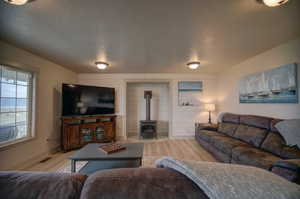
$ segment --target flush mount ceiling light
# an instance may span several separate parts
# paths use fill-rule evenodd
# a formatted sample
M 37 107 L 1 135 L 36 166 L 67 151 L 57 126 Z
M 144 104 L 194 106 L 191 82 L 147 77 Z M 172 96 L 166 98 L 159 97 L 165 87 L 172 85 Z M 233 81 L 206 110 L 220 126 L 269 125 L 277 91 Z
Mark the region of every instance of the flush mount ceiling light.
M 6 2 L 10 4 L 19 5 L 23 5 L 33 0 L 3 0 Z
M 282 5 L 288 2 L 288 0 L 257 0 L 259 1 L 270 7 L 274 7 Z
M 187 65 L 190 69 L 194 70 L 198 68 L 200 66 L 200 62 L 191 62 L 187 63 Z
M 95 62 L 96 65 L 98 69 L 102 70 L 106 69 L 109 65 L 108 63 L 102 62 Z

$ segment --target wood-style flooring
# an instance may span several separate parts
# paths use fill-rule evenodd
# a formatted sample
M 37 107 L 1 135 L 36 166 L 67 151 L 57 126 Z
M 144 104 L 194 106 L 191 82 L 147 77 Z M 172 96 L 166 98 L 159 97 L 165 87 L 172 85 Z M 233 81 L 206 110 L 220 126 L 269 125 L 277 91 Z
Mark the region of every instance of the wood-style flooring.
M 164 139 L 152 140 L 147 140 L 129 139 L 125 141 L 120 141 L 120 143 L 129 142 L 144 142 L 144 150 L 142 167 L 154 167 L 154 162 L 158 159 L 165 156 L 169 156 L 178 159 L 184 160 L 207 161 L 217 161 L 193 139 L 172 139 L 162 138 Z M 45 162 L 36 164 L 29 168 L 24 169 L 30 171 L 39 171 L 62 172 L 69 172 L 70 161 L 67 158 L 77 151 L 72 151 L 65 153 L 58 153 L 51 156 L 51 159 Z

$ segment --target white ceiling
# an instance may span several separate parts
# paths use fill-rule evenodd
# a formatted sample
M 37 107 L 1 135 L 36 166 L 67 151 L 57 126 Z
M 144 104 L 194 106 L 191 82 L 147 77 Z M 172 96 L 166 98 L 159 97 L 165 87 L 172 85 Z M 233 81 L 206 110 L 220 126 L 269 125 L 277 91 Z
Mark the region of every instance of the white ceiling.
M 286 4 L 280 7 L 270 8 L 258 3 L 254 0 L 87 0 L 37 0 L 24 6 L 14 6 L 0 1 L 0 38 L 27 50 L 78 72 L 103 72 L 96 69 L 94 61 L 107 61 L 111 66 L 104 72 L 113 73 L 187 73 L 191 72 L 208 73 L 214 73 L 222 71 L 231 66 L 282 43 L 300 36 L 300 0 L 291 0 Z M 189 70 L 186 66 L 186 62 L 199 60 L 202 64 L 201 68 L 195 71 Z

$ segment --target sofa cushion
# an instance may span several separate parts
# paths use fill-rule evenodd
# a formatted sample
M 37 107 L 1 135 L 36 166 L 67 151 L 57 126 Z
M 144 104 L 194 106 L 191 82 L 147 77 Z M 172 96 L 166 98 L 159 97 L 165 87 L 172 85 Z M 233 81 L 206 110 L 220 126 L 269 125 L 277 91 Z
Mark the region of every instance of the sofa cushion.
M 210 143 L 201 139 L 198 137 L 196 137 L 196 141 L 207 151 L 211 153 L 215 159 L 221 162 L 223 162 L 230 163 L 231 159 L 231 154 L 229 155 L 224 153 L 215 147 Z M 213 159 L 212 161 L 214 161 Z
M 209 199 L 200 188 L 185 176 L 173 170 L 164 168 L 124 168 L 120 169 L 102 170 L 91 175 L 86 181 L 81 194 L 81 199 L 119 199 L 149 199 L 153 198 L 176 199 Z
M 241 115 L 240 118 L 240 124 L 242 124 L 254 127 L 261 128 L 265 129 L 270 130 L 271 122 L 273 119 L 271 118 L 259 116 L 247 115 Z
M 234 137 L 244 141 L 256 147 L 259 147 L 267 135 L 268 131 L 264 129 L 253 127 L 245 125 L 239 125 L 234 135 Z
M 266 169 L 272 168 L 271 167 L 273 163 L 278 161 L 281 160 L 280 158 L 268 152 L 265 152 L 259 149 L 252 147 L 240 146 L 242 147 L 236 147 L 232 149 L 232 159 L 236 161 L 235 162 L 242 164 L 254 166 Z
M 262 149 L 277 155 L 280 156 L 281 154 L 281 152 L 286 143 L 282 136 L 279 133 L 275 132 L 269 132 L 266 138 L 263 142 L 261 146 Z
M 284 146 L 281 152 L 280 157 L 284 159 L 300 159 L 300 149 L 296 146 L 291 146 L 293 147 L 288 146 Z
M 225 137 L 226 135 L 219 133 L 215 131 L 205 130 L 201 130 L 200 132 L 195 135 L 200 138 L 202 138 L 200 139 L 207 141 L 205 142 L 210 142 L 210 141 L 212 137 L 221 136 Z
M 248 144 L 244 142 L 228 136 L 226 137 L 222 137 L 216 136 L 211 138 L 211 144 L 216 148 L 226 154 L 231 155 L 232 151 L 232 150 L 234 147 L 243 146 L 248 146 Z
M 238 124 L 223 122 L 222 124 L 221 122 L 218 126 L 218 132 L 225 134 L 232 137 L 234 134 L 238 126 Z
M 0 172 L 0 198 L 11 199 L 38 199 L 55 198 L 78 199 L 80 196 L 81 190 L 85 181 L 87 176 L 80 174 L 54 173 L 32 172 L 24 172 L 8 171 L 6 172 Z
M 228 113 L 225 113 L 222 117 L 222 122 L 236 123 L 238 124 L 240 120 L 240 115 Z
M 300 180 L 299 173 L 292 170 L 286 169 L 287 168 L 277 167 L 273 167 L 272 170 L 272 172 L 292 182 L 294 182 L 298 184 L 300 184 Z

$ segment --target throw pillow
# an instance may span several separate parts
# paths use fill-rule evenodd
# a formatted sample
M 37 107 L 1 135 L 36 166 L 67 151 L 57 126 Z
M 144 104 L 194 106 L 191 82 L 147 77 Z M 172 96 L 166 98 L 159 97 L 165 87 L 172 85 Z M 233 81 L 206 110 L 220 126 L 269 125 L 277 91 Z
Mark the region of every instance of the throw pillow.
M 290 120 L 285 120 L 277 123 L 275 126 L 280 133 L 284 138 L 287 143 L 287 145 L 292 146 L 297 145 L 300 149 L 300 119 L 294 119 Z

